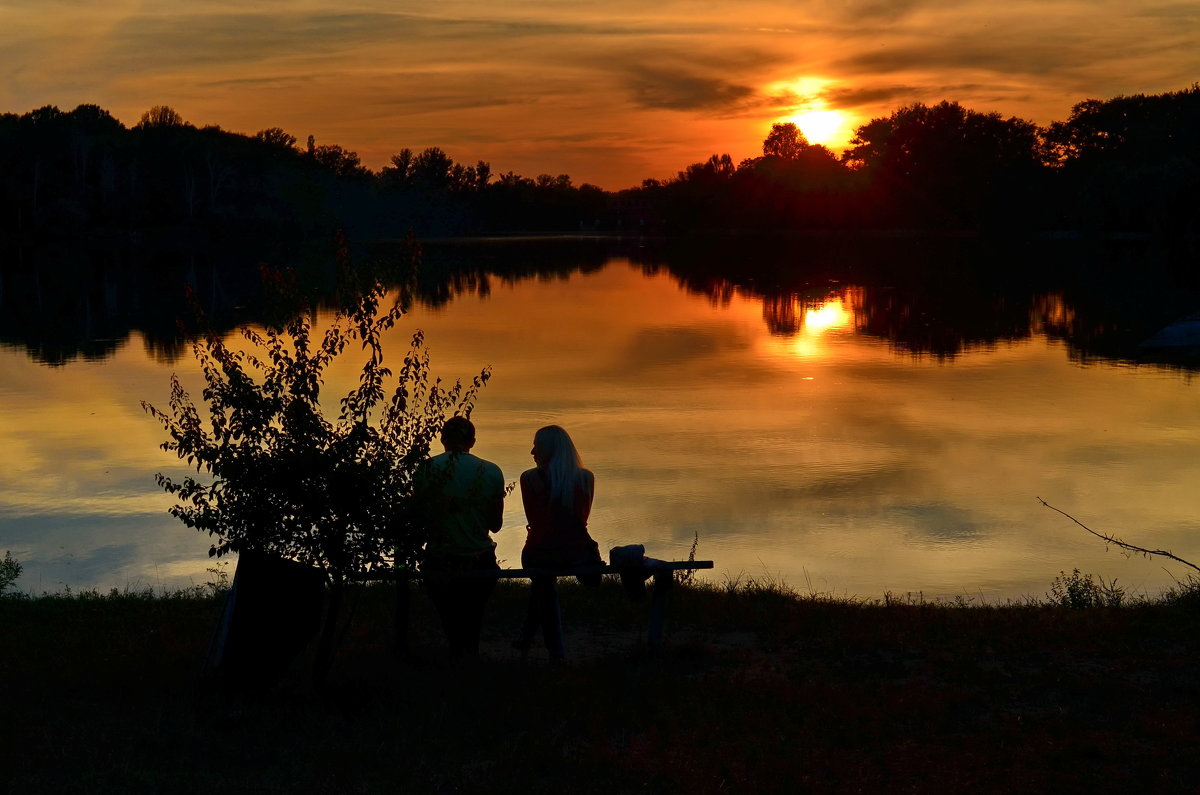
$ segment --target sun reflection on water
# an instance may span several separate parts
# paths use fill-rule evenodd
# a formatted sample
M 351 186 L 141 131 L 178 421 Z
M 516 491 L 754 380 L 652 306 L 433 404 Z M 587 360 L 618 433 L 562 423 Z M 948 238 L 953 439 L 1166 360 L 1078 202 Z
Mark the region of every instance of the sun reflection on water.
M 792 295 L 763 301 L 764 318 L 772 334 L 765 342 L 768 354 L 773 357 L 788 358 L 825 358 L 828 354 L 828 342 L 824 338 L 832 334 L 845 334 L 854 332 L 856 310 L 861 304 L 861 289 L 845 288 L 816 300 L 808 296 Z

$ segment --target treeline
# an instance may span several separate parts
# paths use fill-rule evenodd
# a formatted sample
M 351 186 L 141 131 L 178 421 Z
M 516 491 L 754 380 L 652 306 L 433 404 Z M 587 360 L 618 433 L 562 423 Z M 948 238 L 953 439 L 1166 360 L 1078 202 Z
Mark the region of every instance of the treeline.
M 50 105 L 22 115 L 0 114 L 0 234 L 27 240 L 110 236 L 135 242 L 155 242 L 156 233 L 176 239 L 189 233 L 230 237 L 270 234 L 327 239 L 333 227 L 349 228 L 360 236 L 402 236 L 412 230 L 425 235 L 577 229 L 581 219 L 595 227 L 606 206 L 607 194 L 593 185 L 574 185 L 568 175 L 525 177 L 512 173 L 493 174 L 488 163 L 458 164 L 436 146 L 417 153 L 405 148 L 378 174 L 363 166 L 357 154 L 336 144 L 317 144 L 311 135 L 304 146 L 283 129 L 269 128 L 248 136 L 212 126 L 196 128 L 167 106 L 155 106 L 129 129 L 100 106 L 81 105 L 68 113 Z
M 908 106 L 862 126 L 840 159 L 824 146 L 809 144 L 793 124 L 775 125 L 763 145 L 763 155 L 734 164 L 729 155 L 715 155 L 663 182 L 647 180 L 640 189 L 621 194 L 640 222 L 679 231 L 714 227 L 749 229 L 918 229 L 986 231 L 1053 230 L 1196 237 L 1200 227 L 1200 84 L 1183 91 L 1080 102 L 1067 120 L 1043 128 L 1026 120 L 973 111 L 953 102 Z
M 293 240 L 343 227 L 359 237 L 441 235 L 592 230 L 653 232 L 904 229 L 951 231 L 1061 231 L 1194 239 L 1200 230 L 1200 84 L 1181 91 L 1080 102 L 1067 119 L 1044 128 L 1025 120 L 970 110 L 954 102 L 909 105 L 863 125 L 842 157 L 806 139 L 793 124 L 774 125 L 760 156 L 735 163 L 726 153 L 689 166 L 673 177 L 617 192 L 572 183 L 570 176 L 494 174 L 489 163 L 461 164 L 437 147 L 400 151 L 377 173 L 363 166 L 356 152 L 270 128 L 248 136 L 212 126 L 196 128 L 167 106 L 154 107 L 130 129 L 95 104 L 65 112 L 50 106 L 21 115 L 0 114 L 0 234 L 21 239 L 179 235 L 186 229 L 205 235 L 287 234 Z

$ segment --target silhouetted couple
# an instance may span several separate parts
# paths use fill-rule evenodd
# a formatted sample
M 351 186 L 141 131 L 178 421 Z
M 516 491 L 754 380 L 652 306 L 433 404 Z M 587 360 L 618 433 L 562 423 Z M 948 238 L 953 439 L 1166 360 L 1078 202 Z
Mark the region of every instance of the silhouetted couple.
M 452 657 L 477 656 L 485 604 L 497 581 L 492 576 L 474 574 L 498 569 L 491 533 L 499 532 L 503 524 L 504 479 L 498 466 L 469 453 L 475 442 L 475 427 L 464 417 L 452 417 L 442 427 L 441 439 L 445 452 L 429 460 L 418 474 L 418 484 L 430 512 L 431 533 L 423 565 L 428 590 L 440 616 Z M 586 529 L 594 494 L 594 474 L 583 467 L 577 448 L 565 430 L 555 424 L 537 430 L 531 451 L 536 467 L 521 474 L 520 485 L 527 522 L 527 537 L 522 553 L 523 568 L 551 568 L 601 564 L 600 551 Z M 513 646 L 527 652 L 540 627 L 551 660 L 565 657 L 555 576 L 534 576 L 526 619 Z

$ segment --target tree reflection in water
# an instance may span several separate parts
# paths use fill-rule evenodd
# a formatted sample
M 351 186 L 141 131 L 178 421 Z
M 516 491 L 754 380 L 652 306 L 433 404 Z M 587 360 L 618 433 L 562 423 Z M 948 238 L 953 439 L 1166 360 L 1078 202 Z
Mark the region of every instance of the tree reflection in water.
M 765 325 L 772 335 L 793 336 L 812 324 L 811 313 L 838 301 L 851 315 L 855 332 L 886 340 L 900 352 L 942 359 L 1040 334 L 1066 342 L 1075 360 L 1148 361 L 1138 344 L 1166 325 L 1200 307 L 1193 274 L 1162 253 L 1137 244 L 1100 246 L 1056 241 L 992 243 L 951 239 L 815 237 L 806 238 L 675 240 L 573 237 L 425 242 L 419 267 L 399 269 L 396 246 L 377 245 L 356 253 L 356 261 L 379 268 L 380 275 L 424 307 L 441 307 L 463 295 L 487 296 L 498 285 L 511 285 L 525 279 L 561 279 L 598 270 L 613 258 L 625 258 L 649 274 L 667 271 L 686 289 L 720 306 L 739 296 L 761 299 Z M 10 249 L 0 263 L 0 342 L 23 348 L 33 360 L 50 365 L 107 358 L 136 330 L 153 359 L 170 362 L 185 352 L 191 312 L 184 291 L 190 285 L 210 325 L 223 332 L 241 323 L 261 322 L 271 309 L 263 304 L 258 267 L 264 262 L 293 269 L 307 289 L 333 294 L 333 249 L 251 255 L 244 251 L 138 250 L 58 245 L 39 249 Z M 1155 362 L 1191 370 L 1197 362 L 1159 351 Z

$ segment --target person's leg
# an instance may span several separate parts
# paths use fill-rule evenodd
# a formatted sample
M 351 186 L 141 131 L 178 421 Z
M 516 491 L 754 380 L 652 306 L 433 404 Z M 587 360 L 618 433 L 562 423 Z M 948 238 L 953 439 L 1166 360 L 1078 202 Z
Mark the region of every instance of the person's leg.
M 513 642 L 513 647 L 523 652 L 528 651 L 539 625 L 537 594 L 535 586 L 531 583 L 529 599 L 527 603 L 526 615 L 516 638 Z
M 542 627 L 545 645 L 551 658 L 560 660 L 565 657 L 565 653 L 562 636 L 561 616 L 556 585 L 556 578 L 552 577 L 538 578 L 541 582 L 535 580 L 535 584 L 538 620 Z
M 537 595 L 538 591 L 536 584 L 539 578 L 531 578 L 529 599 L 527 603 L 526 616 L 512 645 L 524 655 L 529 649 L 535 636 L 540 623 L 539 618 Z M 534 561 L 528 555 L 528 550 L 523 550 L 521 560 L 523 568 L 533 568 Z
M 487 601 L 495 587 L 496 580 L 488 578 L 476 578 L 463 581 L 463 599 L 461 619 L 461 640 L 463 653 L 470 656 L 478 656 L 479 644 Z
M 426 580 L 426 590 L 434 606 L 437 613 L 452 656 L 454 656 L 456 648 L 456 632 L 457 620 L 452 582 L 448 580 Z

